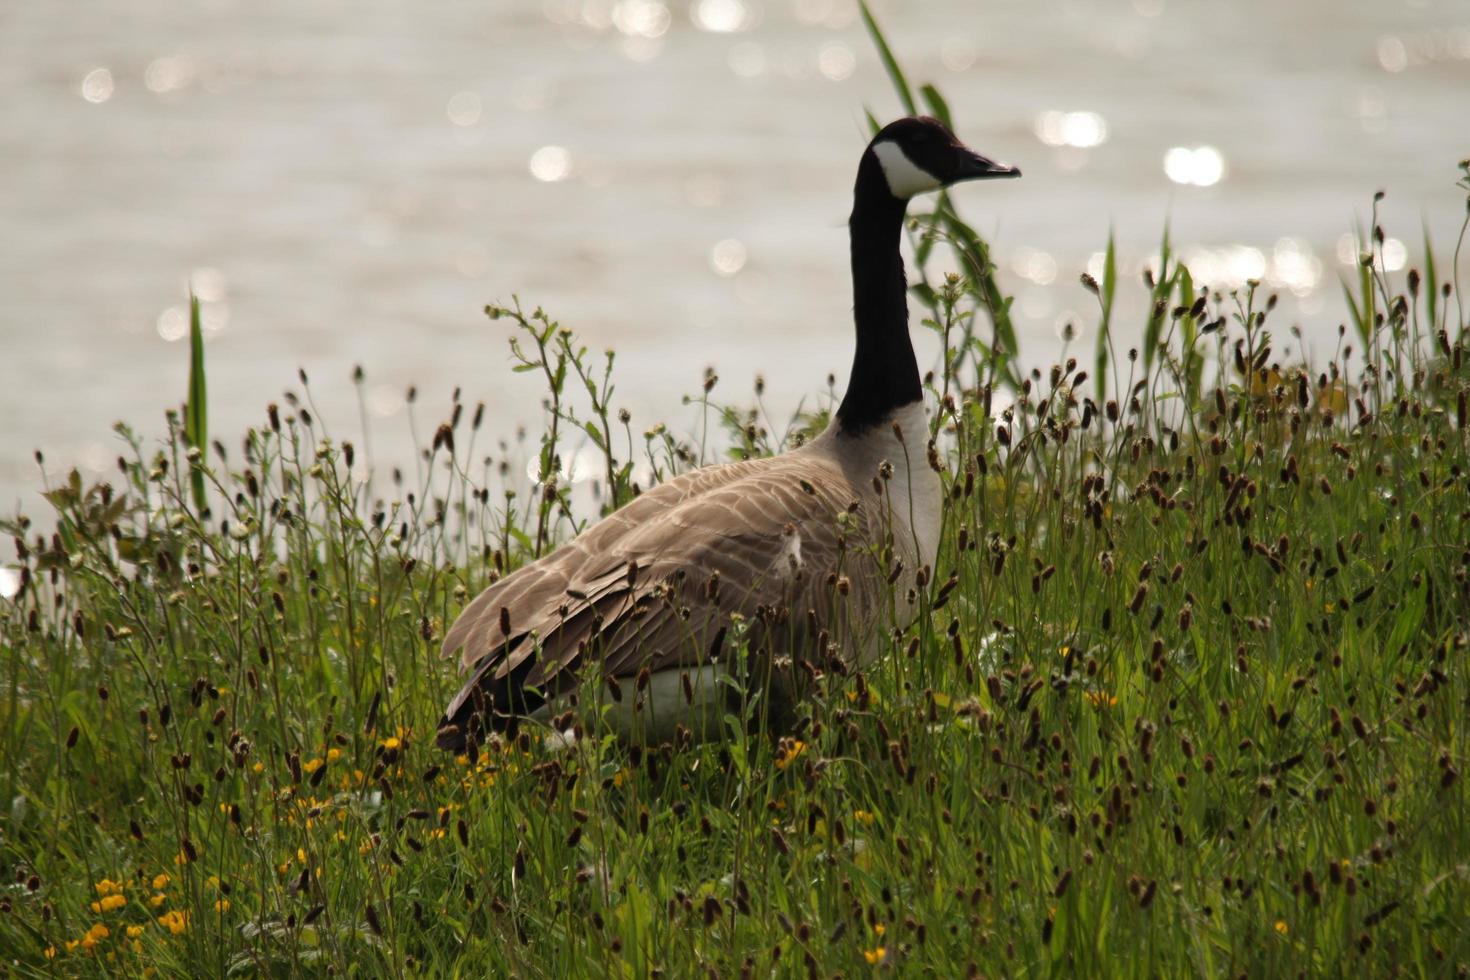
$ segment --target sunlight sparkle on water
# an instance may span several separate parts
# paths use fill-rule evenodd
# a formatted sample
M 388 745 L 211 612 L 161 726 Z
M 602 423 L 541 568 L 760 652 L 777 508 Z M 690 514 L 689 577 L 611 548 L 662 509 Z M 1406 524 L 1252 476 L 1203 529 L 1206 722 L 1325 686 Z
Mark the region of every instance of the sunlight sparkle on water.
M 193 293 L 203 303 L 214 303 L 222 301 L 225 297 L 227 289 L 227 280 L 222 270 L 215 267 L 201 267 L 193 270 L 190 275 L 190 287 Z
M 111 71 L 103 66 L 91 70 L 84 76 L 80 90 L 82 96 L 86 101 L 96 104 L 104 103 L 110 99 L 114 92 L 114 80 Z
M 852 75 L 856 66 L 856 58 L 850 47 L 841 41 L 830 41 L 821 47 L 818 57 L 818 65 L 820 73 L 829 80 L 838 81 L 844 80 Z
M 562 146 L 548 145 L 540 148 L 533 153 L 529 161 L 529 171 L 535 179 L 545 182 L 557 182 L 565 179 L 571 174 L 572 162 L 570 152 Z
M 1401 270 L 1407 264 L 1408 252 L 1405 243 L 1395 238 L 1386 238 L 1380 247 L 1379 254 L 1373 257 L 1375 264 L 1381 263 L 1384 269 L 1391 272 Z M 1335 250 L 1336 257 L 1339 263 L 1346 266 L 1357 266 L 1370 254 L 1365 249 L 1360 251 L 1360 243 L 1356 236 L 1350 233 L 1345 233 L 1337 239 Z
M 1039 249 L 1023 246 L 1016 249 L 1011 258 L 1011 269 L 1019 276 L 1039 285 L 1048 285 L 1054 281 L 1058 271 L 1056 262 L 1050 254 Z
M 1382 243 L 1381 250 L 1382 262 L 1387 271 L 1399 271 L 1405 266 L 1407 259 L 1407 248 L 1403 242 L 1394 238 L 1388 238 Z
M 743 30 L 751 26 L 752 19 L 748 9 L 742 0 L 696 0 L 691 9 L 691 20 L 699 29 L 713 33 L 730 33 Z
M 1299 296 L 1309 293 L 1318 286 L 1322 272 L 1322 264 L 1306 243 L 1296 238 L 1281 238 L 1275 244 L 1268 273 L 1268 281 L 1273 285 L 1287 288 Z
M 1101 145 L 1109 138 L 1106 122 L 1100 114 L 1089 111 L 1071 111 L 1049 110 L 1039 114 L 1035 119 L 1034 130 L 1039 140 L 1050 146 L 1067 146 L 1086 149 Z
M 1163 165 L 1166 176 L 1175 183 L 1202 187 L 1213 186 L 1225 176 L 1225 160 L 1220 151 L 1211 146 L 1203 145 L 1193 148 L 1178 146 L 1171 148 L 1165 155 Z
M 728 278 L 737 275 L 745 265 L 748 257 L 746 248 L 742 242 L 733 238 L 720 241 L 711 249 L 710 260 L 711 268 L 720 276 Z
M 165 309 L 158 317 L 156 323 L 156 330 L 161 339 L 167 342 L 177 342 L 187 335 L 189 328 L 189 320 L 187 312 L 181 307 L 176 306 Z
M 1393 73 L 1401 72 L 1408 66 L 1408 52 L 1403 40 L 1395 36 L 1385 36 L 1379 40 L 1376 49 L 1377 59 L 1381 67 L 1386 71 Z
M 478 93 L 471 91 L 461 91 L 456 93 L 449 99 L 446 110 L 449 121 L 459 127 L 471 127 L 479 121 L 482 111 L 482 100 Z
M 978 55 L 975 45 L 967 39 L 959 37 L 950 37 L 941 42 L 940 51 L 941 61 L 947 70 L 961 72 L 969 69 L 977 59 Z
M 1264 253 L 1259 249 L 1241 244 L 1231 244 L 1216 248 L 1197 246 L 1182 251 L 1181 259 L 1197 284 L 1222 289 L 1239 288 L 1249 280 L 1264 278 L 1267 268 L 1267 261 Z M 1157 261 L 1151 261 L 1151 266 L 1157 268 Z
M 671 21 L 670 11 L 666 5 L 658 0 L 621 0 L 612 8 L 611 19 L 614 28 L 626 35 L 647 38 L 661 37 L 669 28 Z
M 182 89 L 192 81 L 195 73 L 193 62 L 186 58 L 175 56 L 165 56 L 154 59 L 147 67 L 144 75 L 145 86 L 154 94 L 165 94 Z

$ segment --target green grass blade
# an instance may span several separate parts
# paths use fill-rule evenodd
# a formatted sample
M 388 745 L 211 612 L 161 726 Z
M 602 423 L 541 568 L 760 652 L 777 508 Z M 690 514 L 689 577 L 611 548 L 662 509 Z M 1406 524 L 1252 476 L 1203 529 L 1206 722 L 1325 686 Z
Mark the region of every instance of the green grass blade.
M 207 414 L 207 396 L 204 351 L 199 299 L 191 293 L 190 298 L 190 366 L 185 420 L 185 437 L 188 444 L 199 450 L 201 456 L 207 452 L 208 433 Z M 205 481 L 202 470 L 196 465 L 191 472 L 192 491 L 196 507 L 202 512 L 206 505 Z
M 925 103 L 932 114 L 953 131 L 954 128 L 953 118 L 947 102 L 934 85 L 926 83 L 922 85 L 920 91 Z
M 1116 290 L 1116 255 L 1114 234 L 1111 228 L 1105 255 L 1101 293 L 1102 309 L 1096 346 L 1094 379 L 1099 403 L 1105 403 L 1107 396 L 1107 373 L 1109 362 L 1111 317 Z
M 1427 225 L 1424 230 L 1424 258 L 1425 268 L 1424 287 L 1426 295 L 1426 310 L 1428 318 L 1429 330 L 1432 332 L 1438 329 L 1438 282 L 1432 243 Z
M 864 114 L 870 130 L 870 136 L 875 134 L 882 128 L 882 124 L 869 108 L 864 106 Z
M 917 115 L 917 109 L 911 88 L 865 0 L 860 0 L 860 11 L 866 28 L 878 52 L 886 71 L 905 110 L 908 115 Z

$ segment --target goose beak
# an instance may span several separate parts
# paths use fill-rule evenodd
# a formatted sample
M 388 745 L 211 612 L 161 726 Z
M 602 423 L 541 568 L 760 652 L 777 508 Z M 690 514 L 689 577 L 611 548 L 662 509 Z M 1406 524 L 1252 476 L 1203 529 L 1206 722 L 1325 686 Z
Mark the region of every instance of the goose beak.
M 1006 164 L 994 161 L 980 154 L 965 150 L 962 155 L 956 174 L 950 182 L 953 183 L 970 180 L 1000 178 L 1021 177 L 1020 169 Z

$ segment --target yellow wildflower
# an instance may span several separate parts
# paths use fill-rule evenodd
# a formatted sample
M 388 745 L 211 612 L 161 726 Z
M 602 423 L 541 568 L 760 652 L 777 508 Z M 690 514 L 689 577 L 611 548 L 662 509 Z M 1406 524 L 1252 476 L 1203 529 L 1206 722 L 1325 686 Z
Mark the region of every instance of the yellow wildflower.
M 126 905 L 126 898 L 119 894 L 112 894 L 104 897 L 98 902 L 91 903 L 101 912 L 109 912 Z
M 176 910 L 172 910 L 157 918 L 160 927 L 167 928 L 171 935 L 180 935 L 187 929 L 189 916 L 187 912 Z
M 871 950 L 864 950 L 863 955 L 866 961 L 870 965 L 877 965 L 883 963 L 886 958 L 886 948 L 883 946 L 879 946 Z
M 1109 695 L 1104 692 L 1099 692 L 1088 691 L 1083 695 L 1089 703 L 1096 707 L 1108 707 L 1115 706 L 1118 700 L 1116 696 Z
M 145 927 L 141 925 L 130 925 L 126 927 L 126 933 L 129 938 L 136 939 L 142 935 L 145 930 Z
M 55 945 L 48 945 L 44 951 L 44 956 L 48 959 L 55 959 L 57 952 Z
M 881 938 L 886 934 L 886 924 L 879 922 L 873 925 L 873 931 L 875 935 Z
M 231 904 L 228 898 L 221 898 L 214 903 L 214 910 L 218 913 L 222 914 L 228 912 Z
M 774 761 L 776 768 L 784 770 L 799 756 L 806 750 L 806 743 L 793 738 L 783 738 L 778 747 Z
M 321 767 L 324 763 L 321 758 L 312 758 L 302 764 L 302 769 L 307 773 L 313 773 L 317 769 Z
M 342 753 L 340 749 L 334 747 L 328 750 L 326 757 L 329 762 L 335 762 L 341 757 Z
M 871 826 L 875 820 L 874 814 L 868 811 L 862 809 L 854 811 L 853 815 L 854 819 L 865 826 Z
M 258 774 L 263 772 L 265 768 L 265 764 L 261 762 L 257 762 L 253 764 L 252 769 L 254 773 Z
M 151 883 L 153 890 L 163 890 L 171 881 L 171 877 L 166 873 L 160 873 L 153 878 Z
M 96 893 L 100 896 L 106 896 L 114 894 L 120 894 L 123 889 L 121 884 L 105 878 L 95 884 Z
M 401 742 L 399 738 L 395 736 L 390 736 L 383 740 L 381 744 L 384 749 L 393 750 L 399 748 L 401 744 Z
M 1284 936 L 1289 932 L 1289 928 L 1287 924 L 1284 920 L 1278 920 L 1274 926 L 1276 932 Z
M 167 897 L 164 893 L 160 892 L 153 895 L 150 899 L 150 905 L 155 908 L 162 904 L 166 901 Z

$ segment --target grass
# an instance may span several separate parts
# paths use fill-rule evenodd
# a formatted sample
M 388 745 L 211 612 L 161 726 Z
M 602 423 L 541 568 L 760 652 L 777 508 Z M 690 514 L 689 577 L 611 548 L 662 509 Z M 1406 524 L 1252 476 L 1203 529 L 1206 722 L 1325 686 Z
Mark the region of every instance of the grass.
M 145 449 L 127 427 L 113 483 L 49 488 L 54 534 L 19 516 L 4 523 L 20 554 L 21 591 L 0 604 L 0 946 L 9 975 L 865 975 L 1443 975 L 1470 970 L 1470 842 L 1465 785 L 1470 641 L 1470 370 L 1458 291 L 1429 272 L 1390 277 L 1371 230 L 1349 293 L 1354 318 L 1329 361 L 1304 365 L 1269 317 L 1274 300 L 1255 284 L 1225 295 L 1203 288 L 1168 252 L 1144 284 L 1152 300 L 1139 351 L 1112 351 L 1115 262 L 1093 288 L 1106 329 L 1091 360 L 1025 372 L 983 244 L 944 201 L 913 232 L 923 260 L 952 247 L 965 277 L 925 274 L 914 295 L 948 352 L 928 382 L 948 509 L 938 565 L 910 597 L 922 611 L 868 676 L 827 674 L 795 734 L 639 750 L 589 738 L 562 752 L 529 733 L 472 761 L 436 751 L 432 727 L 458 679 L 436 656 L 439 638 L 469 597 L 654 480 L 714 457 L 772 452 L 821 428 L 822 410 L 770 432 L 762 406 L 723 404 L 712 376 L 695 398 L 713 429 L 682 440 L 662 425 L 638 434 L 612 406 L 613 370 L 540 309 L 492 308 L 512 328 L 514 367 L 545 378 L 548 414 L 531 487 L 514 449 L 483 455 L 480 411 L 455 398 L 411 475 L 378 473 L 317 416 L 306 380 L 232 451 L 206 440 L 198 335 L 187 406 L 161 449 Z M 558 476 L 584 439 L 600 452 L 599 496 L 589 504 Z

